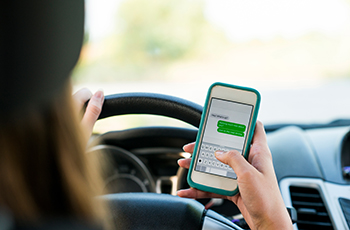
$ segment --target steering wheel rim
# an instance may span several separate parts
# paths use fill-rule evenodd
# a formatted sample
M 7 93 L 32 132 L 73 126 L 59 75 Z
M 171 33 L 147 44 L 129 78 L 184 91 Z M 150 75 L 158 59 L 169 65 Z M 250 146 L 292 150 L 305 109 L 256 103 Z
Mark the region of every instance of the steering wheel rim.
M 202 227 L 208 229 L 241 229 L 222 216 L 210 210 L 205 210 L 204 206 L 198 202 L 191 199 L 187 199 L 163 194 L 137 193 L 129 193 L 127 194 L 115 194 L 102 196 L 102 199 L 106 200 L 110 205 L 113 218 L 117 228 L 118 229 L 183 229 L 191 225 L 191 229 L 202 229 Z M 185 122 L 198 128 L 199 126 L 203 107 L 197 104 L 181 98 L 161 94 L 147 93 L 123 93 L 106 96 L 104 104 L 99 119 L 105 118 L 118 115 L 135 114 L 144 114 L 159 115 L 174 118 Z M 162 214 L 166 214 L 161 218 L 158 216 Z M 139 205 L 142 200 L 142 206 Z
M 185 122 L 194 126 L 198 128 L 199 126 L 203 107 L 197 104 L 187 100 L 180 98 L 172 96 L 162 94 L 148 93 L 123 93 L 119 94 L 115 94 L 106 96 L 102 109 L 102 111 L 98 119 L 102 119 L 108 117 L 119 115 L 134 114 L 142 114 L 159 115 L 174 118 Z

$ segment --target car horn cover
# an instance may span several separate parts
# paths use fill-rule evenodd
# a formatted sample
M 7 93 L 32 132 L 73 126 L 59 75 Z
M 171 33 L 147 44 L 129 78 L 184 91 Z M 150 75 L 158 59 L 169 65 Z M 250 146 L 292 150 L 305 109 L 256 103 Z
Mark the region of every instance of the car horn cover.
M 84 0 L 35 0 L 21 1 L 5 0 L 0 3 L 1 14 L 0 23 L 0 52 L 1 56 L 0 61 L 0 70 L 1 116 L 8 116 L 24 107 L 46 105 L 61 91 L 78 59 L 83 41 L 84 29 Z

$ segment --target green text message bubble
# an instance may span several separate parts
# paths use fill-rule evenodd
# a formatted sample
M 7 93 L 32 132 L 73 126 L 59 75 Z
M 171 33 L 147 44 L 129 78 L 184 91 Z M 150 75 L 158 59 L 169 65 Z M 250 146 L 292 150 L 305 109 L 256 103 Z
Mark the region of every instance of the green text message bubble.
M 217 131 L 221 133 L 232 135 L 240 137 L 244 137 L 244 133 L 243 132 L 239 132 L 226 129 L 222 128 L 218 128 Z
M 218 127 L 221 128 L 233 131 L 240 132 L 245 132 L 246 128 L 246 126 L 241 124 L 234 123 L 221 120 L 219 120 L 217 124 Z

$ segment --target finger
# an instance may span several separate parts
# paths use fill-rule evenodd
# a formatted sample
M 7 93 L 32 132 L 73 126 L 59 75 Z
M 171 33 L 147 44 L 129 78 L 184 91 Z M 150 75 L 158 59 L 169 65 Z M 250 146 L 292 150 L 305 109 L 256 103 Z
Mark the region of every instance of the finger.
M 252 140 L 252 144 L 267 144 L 267 142 L 265 130 L 263 125 L 262 122 L 258 121 L 256 123 L 254 134 Z
M 189 188 L 191 189 L 185 189 L 177 191 L 177 195 L 181 197 L 188 198 L 196 199 L 211 198 L 221 198 L 226 199 L 227 197 L 225 196 L 212 193 L 201 191 L 194 188 Z
M 86 133 L 87 131 L 90 135 L 92 133 L 93 127 L 100 114 L 104 100 L 104 95 L 102 91 L 97 91 L 91 98 L 87 106 L 84 116 L 82 120 L 82 124 L 85 128 L 86 126 Z
M 242 175 L 247 172 L 251 172 L 251 171 L 256 169 L 250 164 L 248 162 L 239 152 L 235 150 L 233 150 L 226 152 L 220 151 L 216 151 L 215 154 L 216 158 L 220 161 L 224 163 L 229 165 L 234 170 L 237 175 L 238 178 Z
M 84 88 L 82 89 L 81 89 L 74 94 L 73 93 L 73 98 L 75 101 L 79 110 L 81 110 L 86 102 L 87 101 L 93 96 L 93 95 L 90 90 L 86 89 L 88 88 Z
M 248 159 L 252 163 L 254 167 L 258 168 L 259 172 L 265 170 L 261 166 L 266 164 L 267 162 L 271 162 L 272 158 L 271 153 L 268 147 L 266 135 L 265 130 L 263 124 L 259 121 L 257 121 L 255 131 L 252 142 Z M 257 158 L 257 160 L 253 159 Z
M 180 167 L 184 168 L 189 169 L 191 161 L 191 158 L 186 158 L 188 159 L 179 159 L 178 162 L 177 162 Z
M 184 146 L 183 145 L 183 149 L 185 152 L 192 153 L 193 153 L 195 144 L 195 142 L 193 142 L 188 144 Z

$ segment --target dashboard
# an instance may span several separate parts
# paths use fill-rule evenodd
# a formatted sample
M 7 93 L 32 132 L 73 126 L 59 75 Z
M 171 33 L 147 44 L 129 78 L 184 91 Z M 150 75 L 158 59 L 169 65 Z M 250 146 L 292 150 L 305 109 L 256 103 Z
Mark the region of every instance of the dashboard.
M 284 201 L 287 207 L 295 207 L 299 218 L 293 229 L 349 229 L 350 219 L 350 181 L 346 170 L 350 163 L 350 135 L 348 126 L 304 129 L 297 126 L 287 126 L 267 133 L 268 143 L 271 150 L 276 174 Z M 127 130 L 110 132 L 100 135 L 96 135 L 90 147 L 89 154 L 100 154 L 107 162 L 104 174 L 106 193 L 126 193 L 130 192 L 157 193 L 176 195 L 178 189 L 189 187 L 186 180 L 187 170 L 178 167 L 177 160 L 191 155 L 183 152 L 182 145 L 195 141 L 197 129 L 170 127 L 144 127 Z M 238 209 L 232 202 L 225 200 L 214 200 L 204 199 L 199 201 L 207 207 L 223 215 L 243 228 L 247 228 Z
M 287 127 L 268 135 L 268 142 L 273 155 L 274 164 L 282 195 L 286 205 L 294 207 L 297 211 L 298 215 L 298 221 L 294 228 L 297 229 L 349 229 L 350 211 L 349 213 L 350 193 L 350 182 L 344 173 L 344 168 L 349 165 L 348 159 L 350 155 L 349 147 L 350 143 L 349 138 L 349 127 L 326 128 L 320 129 L 302 130 L 296 127 Z

